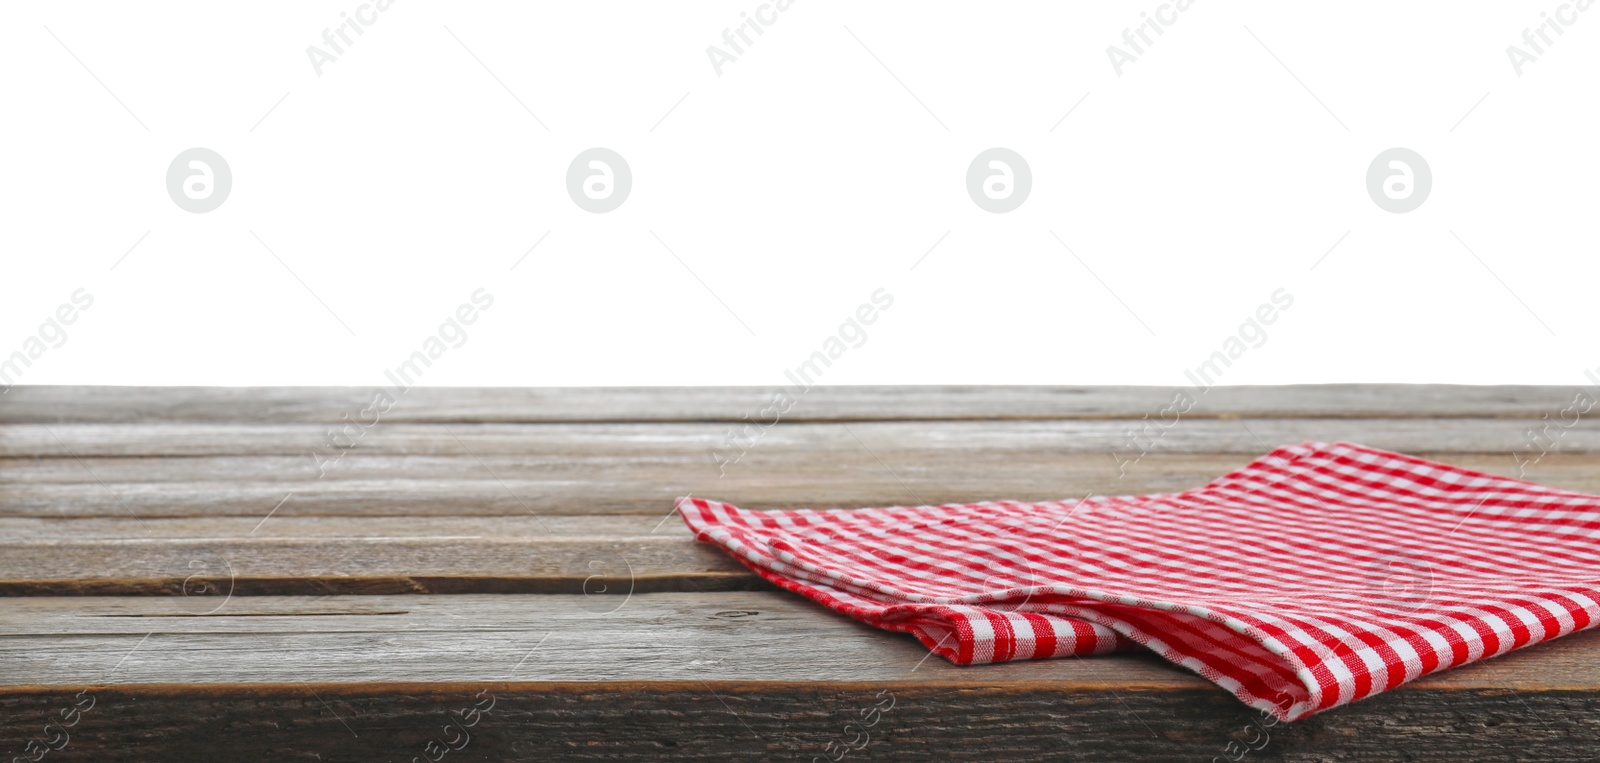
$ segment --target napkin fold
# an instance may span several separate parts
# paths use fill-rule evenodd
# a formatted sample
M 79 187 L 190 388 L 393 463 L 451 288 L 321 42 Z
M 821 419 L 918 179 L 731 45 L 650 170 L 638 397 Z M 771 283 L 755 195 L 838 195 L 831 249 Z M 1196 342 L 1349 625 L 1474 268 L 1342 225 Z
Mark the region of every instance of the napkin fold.
M 1600 498 L 1352 444 L 1311 442 L 1280 448 L 1201 487 L 1179 493 L 1043 502 L 994 501 L 936 506 L 755 511 L 694 497 L 679 498 L 676 506 L 699 540 L 718 544 L 773 584 L 879 628 L 910 633 L 943 658 L 964 665 L 1146 648 L 1218 684 L 1252 707 L 1290 721 L 1358 700 L 1437 671 L 1473 662 L 1593 626 L 1600 617 Z

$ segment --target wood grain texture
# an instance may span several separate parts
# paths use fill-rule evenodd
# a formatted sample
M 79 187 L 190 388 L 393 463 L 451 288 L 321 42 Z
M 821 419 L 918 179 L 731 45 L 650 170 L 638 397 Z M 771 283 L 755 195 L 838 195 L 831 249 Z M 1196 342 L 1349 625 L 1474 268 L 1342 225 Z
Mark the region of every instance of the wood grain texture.
M 1193 417 L 1387 417 L 1391 418 L 1486 417 L 1534 418 L 1560 409 L 1586 387 L 1334 384 L 1277 386 L 1216 386 L 1201 394 L 1191 387 L 1131 386 L 1044 387 L 1040 386 L 817 386 L 802 394 L 783 387 L 599 388 L 413 388 L 397 396 L 391 387 L 172 387 L 14 386 L 0 401 L 0 424 L 34 423 L 237 422 L 334 424 L 346 413 L 357 415 L 383 389 L 396 399 L 384 417 L 387 423 L 733 421 L 760 414 L 783 391 L 798 401 L 783 417 L 791 421 L 852 421 L 908 419 L 1135 418 L 1166 408 L 1180 390 L 1197 398 Z
M 879 697 L 894 698 L 852 760 L 1233 760 L 1256 715 L 1211 683 L 1145 654 L 956 668 L 905 636 L 874 630 L 768 586 L 712 546 L 696 543 L 670 510 L 673 497 L 691 492 L 756 508 L 837 507 L 1165 492 L 1195 487 L 1282 443 L 1345 439 L 1556 486 L 1600 494 L 1600 428 L 1589 418 L 1552 426 L 1583 388 L 1327 385 L 1215 388 L 1176 423 L 1160 425 L 1174 388 L 818 388 L 743 448 L 728 433 L 769 404 L 773 389 L 414 389 L 345 450 L 328 447 L 327 430 L 371 401 L 372 389 L 16 387 L 0 398 L 0 761 L 34 758 L 48 722 L 93 697 L 53 760 L 433 760 L 452 712 L 495 698 L 451 760 L 833 760 Z M 1600 634 L 1591 631 L 1420 680 L 1358 704 L 1270 729 L 1270 741 L 1244 761 L 1593 760 L 1600 745 Z
M 1148 761 L 1159 763 L 1242 760 L 1282 763 L 1328 763 L 1505 761 L 1591 763 L 1600 740 L 1600 705 L 1591 694 L 1560 691 L 1513 695 L 1503 690 L 1428 691 L 1402 688 L 1329 714 L 1258 731 L 1259 715 L 1203 689 L 1121 690 L 1105 686 L 1067 688 L 1047 683 L 908 686 L 892 681 L 774 685 L 709 680 L 688 682 L 541 684 L 467 683 L 377 686 L 346 683 L 204 688 L 189 686 L 91 686 L 77 691 L 28 689 L 0 695 L 0 705 L 17 723 L 0 733 L 0 754 L 19 753 L 29 737 L 45 740 L 44 723 L 75 702 L 96 702 L 51 761 L 253 760 L 342 761 L 830 761 L 841 758 L 833 745 L 858 745 L 843 760 L 902 761 Z M 466 732 L 445 726 L 477 702 L 489 707 Z M 1243 758 L 1235 752 L 1250 744 L 1263 745 Z M 442 757 L 434 752 L 453 742 L 460 746 Z
M 957 666 L 932 656 L 913 637 L 877 630 L 781 591 L 629 594 L 618 591 L 591 594 L 274 597 L 198 597 L 205 607 L 189 606 L 176 597 L 26 597 L 0 600 L 0 687 L 74 685 L 112 677 L 119 684 L 353 683 L 491 681 L 690 681 L 841 682 L 890 680 L 936 684 L 1049 682 L 1065 688 L 1098 685 L 1132 688 L 1205 688 L 1226 699 L 1222 688 L 1147 654 Z M 1411 688 L 1600 691 L 1600 631 L 1592 630 L 1417 680 Z
M 918 681 L 973 679 L 972 671 L 935 658 L 912 637 L 876 630 L 781 591 L 631 594 L 613 589 L 590 595 L 392 595 L 301 597 L 0 597 L 0 686 L 66 684 L 108 676 L 119 684 L 166 683 L 191 684 L 424 681 L 832 681 L 878 680 L 910 675 Z M 1004 682 L 1044 675 L 1121 685 L 1212 686 L 1199 678 L 1149 657 L 1114 657 L 1112 661 L 1066 660 L 998 665 L 982 675 Z
M 279 457 L 136 458 L 5 460 L 0 470 L 0 517 L 110 517 L 114 518 L 316 516 L 510 516 L 617 515 L 666 516 L 675 497 L 688 494 L 717 498 L 752 508 L 822 508 L 999 500 L 1058 500 L 1085 496 L 1174 492 L 1198 486 L 1249 462 L 1254 454 L 1152 454 L 1123 468 L 1108 455 L 1043 448 L 981 452 L 933 451 L 877 444 L 853 453 L 755 452 L 719 477 L 712 465 L 689 456 L 674 460 L 625 456 L 346 457 L 338 469 L 319 479 L 307 460 Z M 1600 493 L 1600 454 L 1551 454 L 1521 468 L 1510 453 L 1436 453 L 1409 451 L 1459 466 L 1585 492 Z
M 347 440 L 349 446 L 329 445 L 328 428 L 310 424 L 194 423 L 6 425 L 0 458 L 248 455 L 300 457 L 313 469 L 334 473 L 343 457 L 357 455 L 472 456 L 592 456 L 687 459 L 715 475 L 718 463 L 712 452 L 737 455 L 809 453 L 860 456 L 868 449 L 897 448 L 926 452 L 1007 453 L 1042 449 L 1134 457 L 1142 453 L 1209 453 L 1258 454 L 1282 444 L 1311 440 L 1348 441 L 1408 452 L 1463 453 L 1509 453 L 1526 445 L 1528 430 L 1540 422 L 1520 419 L 1182 419 L 1168 425 L 1112 420 L 1017 420 L 782 423 L 763 429 L 752 425 L 748 449 L 736 445 L 737 432 L 727 424 L 687 423 L 615 424 L 378 424 Z M 1561 452 L 1600 453 L 1600 427 L 1590 418 L 1563 430 L 1556 444 Z
M 550 539 L 664 537 L 682 539 L 691 537 L 682 522 L 640 515 L 570 516 L 465 516 L 300 517 L 278 514 L 270 518 L 211 516 L 136 520 L 124 517 L 86 518 L 0 518 L 0 541 L 26 542 L 30 541 L 159 540 L 221 540 L 230 541 L 288 539 L 359 540 L 469 538 L 473 537 Z
M 400 517 L 348 518 L 273 517 L 262 521 L 211 518 L 146 520 L 116 519 L 62 520 L 0 519 L 0 596 L 179 595 L 204 589 L 240 596 L 405 593 L 576 593 L 604 588 L 640 592 L 742 590 L 769 586 L 713 545 L 691 542 L 687 528 L 675 517 L 472 518 L 461 522 Z
M 0 730 L 0 752 L 15 754 L 65 707 L 94 699 L 58 756 L 63 760 L 249 759 L 260 757 L 318 760 L 423 759 L 429 739 L 464 740 L 442 730 L 456 711 L 491 701 L 459 754 L 497 760 L 598 760 L 628 757 L 675 760 L 831 759 L 827 744 L 862 740 L 858 726 L 871 717 L 870 741 L 853 756 L 886 760 L 1207 760 L 1230 757 L 1228 743 L 1262 739 L 1251 723 L 1260 717 L 1196 676 L 1148 657 L 1127 655 L 959 668 L 932 657 L 909 638 L 876 631 L 775 593 L 642 594 L 607 612 L 580 596 L 345 597 L 235 600 L 210 617 L 184 616 L 162 598 L 0 600 L 0 712 L 13 721 Z M 1600 670 L 1593 631 L 1423 679 L 1339 711 L 1269 728 L 1270 741 L 1250 759 L 1293 761 L 1591 760 L 1600 736 Z

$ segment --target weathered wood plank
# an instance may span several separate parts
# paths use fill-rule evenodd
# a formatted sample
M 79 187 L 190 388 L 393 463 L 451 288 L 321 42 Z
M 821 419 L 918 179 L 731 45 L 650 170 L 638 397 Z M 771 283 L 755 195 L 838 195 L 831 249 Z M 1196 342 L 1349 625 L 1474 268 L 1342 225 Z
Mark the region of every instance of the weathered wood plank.
M 779 392 L 788 392 L 797 402 L 782 417 L 789 421 L 1017 418 L 1137 418 L 1167 408 L 1181 390 L 1197 399 L 1192 417 L 1533 417 L 1560 410 L 1580 392 L 1600 395 L 1588 387 L 1352 384 L 1272 386 L 1216 386 L 1201 394 L 1191 387 L 1131 386 L 1046 387 L 1038 386 L 817 386 L 802 394 L 783 387 L 456 388 L 415 387 L 399 395 L 390 387 L 194 387 L 14 386 L 0 401 L 0 424 L 41 424 L 184 421 L 336 424 L 346 412 L 356 418 L 382 388 L 396 400 L 382 416 L 386 423 L 722 421 L 761 418 Z
M 675 760 L 833 759 L 828 743 L 862 742 L 861 725 L 873 725 L 858 757 L 891 760 L 1205 760 L 1236 757 L 1228 743 L 1261 740 L 1251 713 L 1208 682 L 1148 657 L 1120 656 L 959 668 L 927 655 L 912 639 L 868 629 L 781 593 L 635 595 L 609 611 L 583 596 L 330 597 L 322 599 L 236 599 L 213 616 L 189 616 L 154 598 L 0 600 L 0 753 L 19 754 L 63 708 L 85 708 L 55 760 L 241 759 L 426 760 L 429 739 L 461 744 L 463 735 L 441 731 L 452 717 L 473 717 L 462 755 L 515 760 L 600 760 L 628 756 Z M 1589 760 L 1600 741 L 1600 638 L 1592 631 L 1424 679 L 1372 699 L 1297 723 L 1271 726 L 1269 741 L 1251 760 Z M 456 712 L 479 703 L 478 716 Z
M 781 682 L 903 680 L 930 683 L 978 681 L 998 685 L 1045 681 L 1156 688 L 1213 687 L 1209 682 L 1148 655 L 1122 655 L 960 667 L 932 657 L 912 637 L 873 629 L 782 591 L 627 594 L 614 592 L 594 595 L 514 595 L 234 597 L 210 613 L 194 614 L 169 597 L 28 597 L 0 599 L 0 687 L 70 685 L 109 677 L 122 684 L 194 684 L 423 681 L 666 681 L 723 680 Z M 1600 691 L 1600 631 L 1592 630 L 1417 680 L 1412 688 Z
M 1148 761 L 1156 763 L 1241 760 L 1290 763 L 1517 761 L 1592 763 L 1600 738 L 1600 703 L 1588 692 L 1511 693 L 1503 689 L 1442 691 L 1402 688 L 1333 713 L 1290 724 L 1271 725 L 1239 704 L 1203 688 L 1160 690 L 1035 682 L 1002 687 L 980 678 L 968 684 L 911 684 L 893 681 L 783 685 L 729 681 L 548 683 L 312 684 L 199 687 L 191 685 L 128 685 L 25 689 L 0 695 L 0 710 L 15 721 L 0 734 L 0 752 L 21 754 L 28 740 L 61 739 L 45 731 L 45 723 L 79 703 L 95 702 L 50 761 L 302 760 L 323 762 L 469 760 L 520 761 L 836 761 Z
M 481 456 L 487 455 L 649 457 L 674 456 L 693 460 L 715 473 L 719 453 L 739 467 L 736 457 L 768 453 L 856 454 L 894 448 L 924 452 L 953 451 L 996 454 L 1043 449 L 1135 457 L 1143 453 L 1216 453 L 1257 454 L 1281 444 L 1311 440 L 1348 441 L 1408 452 L 1465 453 L 1507 453 L 1529 445 L 1528 430 L 1541 422 L 1512 419 L 1287 419 L 1182 420 L 1165 427 L 1153 422 L 1062 420 L 919 421 L 779 424 L 739 441 L 730 426 L 715 424 L 544 424 L 376 425 L 353 439 L 329 441 L 325 428 L 309 425 L 243 424 L 9 425 L 0 441 L 0 458 L 251 455 L 299 457 L 322 471 L 337 471 L 341 457 L 356 455 Z M 1552 434 L 1552 447 L 1564 452 L 1600 453 L 1600 424 L 1590 418 Z
M 1048 449 L 963 452 L 874 445 L 870 452 L 859 446 L 854 454 L 754 452 L 722 476 L 690 457 L 657 460 L 628 457 L 522 457 L 351 456 L 325 478 L 292 457 L 138 458 L 6 460 L 0 475 L 0 517 L 131 517 L 272 516 L 539 516 L 615 514 L 666 515 L 676 496 L 692 494 L 718 498 L 754 508 L 843 507 L 998 500 L 1057 500 L 1084 496 L 1173 492 L 1197 486 L 1250 461 L 1254 454 L 1153 454 L 1121 468 L 1109 455 Z M 1456 465 L 1590 493 L 1600 493 L 1600 454 L 1551 454 L 1521 469 L 1511 453 L 1441 453 L 1410 451 Z
M 494 479 L 560 482 L 576 485 L 586 482 L 648 481 L 658 484 L 749 486 L 782 479 L 786 471 L 811 476 L 825 472 L 849 480 L 868 479 L 874 472 L 887 477 L 874 455 L 898 469 L 924 467 L 959 481 L 989 477 L 1004 485 L 1033 474 L 1046 484 L 1066 479 L 1154 480 L 1163 485 L 1194 485 L 1246 464 L 1259 453 L 1152 453 L 1122 466 L 1106 453 L 1064 451 L 1057 449 L 1008 449 L 1005 453 L 918 450 L 915 443 L 890 443 L 871 452 L 858 448 L 859 459 L 805 451 L 766 455 L 758 448 L 722 473 L 702 454 L 667 453 L 646 457 L 623 455 L 483 455 L 479 456 L 349 455 L 322 474 L 310 459 L 298 456 L 107 456 L 81 462 L 70 457 L 0 458 L 0 484 L 25 485 L 74 484 L 208 483 L 313 485 L 351 481 L 421 480 L 462 482 Z M 1536 449 L 1471 453 L 1418 450 L 1409 453 L 1495 473 L 1515 474 L 1519 465 L 1550 478 L 1581 481 L 1600 468 L 1600 453 L 1552 452 L 1541 455 Z
M 72 528 L 84 521 L 56 520 L 48 538 L 16 532 L 18 520 L 0 520 L 0 596 L 165 595 L 194 597 L 182 603 L 191 609 L 205 609 L 223 602 L 206 595 L 240 596 L 409 593 L 582 593 L 607 589 L 639 592 L 765 589 L 768 585 L 714 546 L 692 542 L 683 523 L 636 517 L 625 531 L 603 518 L 565 517 L 561 534 L 513 516 L 500 527 L 479 518 L 475 523 L 484 534 L 463 534 L 464 528 L 435 522 L 432 535 L 404 537 L 388 534 L 405 529 L 388 517 L 358 521 L 273 517 L 271 528 L 259 531 L 246 519 L 230 527 L 215 520 L 113 520 L 122 536 L 87 538 Z M 234 531 L 231 537 L 210 534 L 220 528 Z M 105 520 L 86 520 L 100 525 L 101 536 L 107 532 Z
M 549 539 L 554 538 L 634 538 L 647 537 L 689 539 L 689 532 L 680 520 L 661 521 L 667 514 L 665 508 L 658 517 L 644 515 L 452 516 L 302 517 L 273 514 L 271 518 L 214 516 L 133 519 L 123 516 L 76 518 L 0 517 L 0 542 L 122 540 L 269 540 L 288 539 L 365 540 L 449 538 Z
M 591 595 L 515 595 L 234 597 L 197 613 L 178 597 L 0 597 L 0 685 L 70 685 L 102 679 L 120 684 L 363 683 L 390 681 L 840 681 L 889 679 L 911 674 L 917 682 L 973 679 L 969 671 L 933 657 L 911 637 L 870 628 L 790 594 L 776 591 L 632 594 L 614 589 Z M 1198 686 L 1202 680 L 1151 658 L 1118 657 L 1108 662 L 1076 660 L 994 666 L 982 680 L 1017 681 L 1039 676 L 1040 665 L 1061 680 L 1113 681 L 1120 685 Z

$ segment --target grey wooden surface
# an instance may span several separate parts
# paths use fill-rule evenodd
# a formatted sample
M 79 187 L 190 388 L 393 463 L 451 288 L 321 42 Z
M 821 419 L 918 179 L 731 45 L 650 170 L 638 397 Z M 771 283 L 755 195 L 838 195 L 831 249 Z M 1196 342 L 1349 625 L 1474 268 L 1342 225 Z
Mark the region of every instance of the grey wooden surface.
M 1241 760 L 1593 760 L 1600 743 L 1600 648 L 1592 631 L 1428 678 L 1376 698 L 1295 723 L 1270 726 L 1212 684 L 1148 656 L 1130 655 L 957 668 L 905 636 L 873 630 L 774 589 L 713 548 L 695 543 L 671 510 L 672 497 L 690 492 L 759 508 L 880 505 L 1185 490 L 1277 446 L 1307 440 L 1351 440 L 1568 488 L 1600 493 L 1600 429 L 1587 419 L 1551 428 L 1578 388 L 1333 385 L 1211 389 L 1192 411 L 1153 429 L 1176 391 L 1166 388 L 815 388 L 775 425 L 730 451 L 727 432 L 745 416 L 760 416 L 772 389 L 413 389 L 345 452 L 328 451 L 325 432 L 371 400 L 370 389 L 14 388 L 0 399 L 0 760 L 32 758 L 53 719 L 81 716 L 50 760 L 259 759 L 426 761 L 454 711 L 493 696 L 457 759 L 832 760 L 842 742 L 871 738 L 848 756 L 865 760 L 1231 760 L 1246 740 L 1271 739 Z M 712 451 L 741 456 L 719 468 Z

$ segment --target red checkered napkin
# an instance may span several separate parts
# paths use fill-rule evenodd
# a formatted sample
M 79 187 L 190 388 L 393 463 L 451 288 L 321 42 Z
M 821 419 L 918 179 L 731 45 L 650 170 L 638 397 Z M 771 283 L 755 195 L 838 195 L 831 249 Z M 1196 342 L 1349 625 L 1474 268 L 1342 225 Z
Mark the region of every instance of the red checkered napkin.
M 698 539 L 718 543 L 770 582 L 876 627 L 909 633 L 957 665 L 1106 653 L 1138 643 L 1220 685 L 1249 705 L 1289 721 L 1367 697 L 1427 674 L 1591 627 L 1600 615 L 1600 499 L 1352 444 L 1309 443 L 1283 447 L 1202 487 L 1180 493 L 1035 503 L 1001 501 L 955 505 L 834 510 L 752 511 L 689 496 L 676 503 Z

